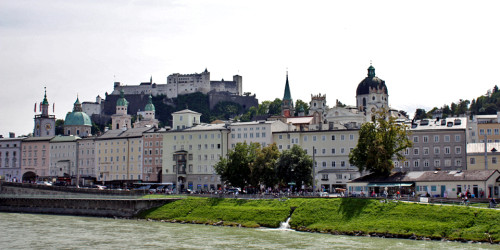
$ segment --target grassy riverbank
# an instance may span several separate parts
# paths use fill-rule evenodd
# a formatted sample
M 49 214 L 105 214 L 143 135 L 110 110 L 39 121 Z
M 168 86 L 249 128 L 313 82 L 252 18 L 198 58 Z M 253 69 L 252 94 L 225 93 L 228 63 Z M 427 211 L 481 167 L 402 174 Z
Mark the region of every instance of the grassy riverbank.
M 252 200 L 205 198 L 187 198 L 141 213 L 140 218 L 180 222 L 219 225 L 239 225 L 247 227 L 276 227 L 290 215 L 291 209 L 295 208 L 289 225 L 296 230 L 339 234 L 358 235 L 374 235 L 404 238 L 423 238 L 494 242 L 500 242 L 500 211 L 488 209 L 482 209 L 458 206 L 448 206 L 395 202 L 383 203 L 377 200 L 367 199 L 323 199 L 319 198 L 279 200 Z

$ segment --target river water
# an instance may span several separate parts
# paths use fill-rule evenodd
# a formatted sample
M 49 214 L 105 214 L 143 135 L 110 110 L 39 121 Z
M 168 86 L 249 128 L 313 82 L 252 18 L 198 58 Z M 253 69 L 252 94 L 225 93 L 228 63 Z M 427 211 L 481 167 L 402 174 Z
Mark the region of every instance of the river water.
M 1 230 L 0 235 L 0 249 L 385 249 L 500 249 L 499 245 L 465 243 L 433 241 L 423 241 L 366 237 L 339 236 L 326 234 L 297 232 L 289 230 L 236 228 L 199 225 L 166 223 L 151 221 L 52 215 L 9 213 L 0 213 Z

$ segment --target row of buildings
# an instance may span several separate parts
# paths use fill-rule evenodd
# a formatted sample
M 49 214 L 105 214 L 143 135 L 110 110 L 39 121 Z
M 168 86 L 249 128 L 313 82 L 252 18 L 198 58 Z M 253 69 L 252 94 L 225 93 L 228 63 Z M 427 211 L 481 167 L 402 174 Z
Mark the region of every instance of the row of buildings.
M 371 116 L 382 108 L 388 110 L 399 122 L 407 124 L 411 132 L 409 136 L 414 145 L 405 152 L 406 161 L 395 162 L 395 172 L 428 171 L 453 171 L 491 169 L 500 169 L 497 150 L 500 142 L 500 114 L 493 116 L 477 116 L 472 119 L 464 117 L 440 118 L 411 121 L 399 111 L 389 108 L 388 91 L 384 81 L 376 76 L 374 67 L 370 65 L 367 76 L 358 85 L 356 92 L 356 106 L 330 107 L 326 104 L 326 94 L 311 95 L 309 114 L 299 109 L 299 116 L 292 116 L 295 112 L 287 74 L 281 116 L 250 122 L 215 121 L 209 124 L 202 124 L 200 120 L 201 114 L 188 109 L 172 113 L 172 127 L 158 128 L 155 109 L 150 96 L 142 117 L 133 124 L 128 109 L 129 104 L 122 89 L 112 117 L 111 129 L 98 136 L 92 136 L 90 118 L 82 109 L 78 97 L 72 110 L 66 117 L 64 125 L 64 135 L 55 135 L 55 117 L 49 114 L 46 92 L 40 106 L 40 114 L 36 114 L 33 136 L 25 138 L 0 138 L 0 176 L 8 181 L 25 181 L 48 180 L 83 185 L 99 183 L 120 187 L 139 182 L 156 182 L 180 189 L 203 190 L 215 190 L 223 187 L 220 178 L 214 171 L 214 165 L 240 142 L 256 142 L 263 146 L 275 143 L 280 151 L 290 149 L 294 144 L 302 147 L 315 160 L 314 175 L 317 189 L 331 192 L 338 188 L 346 188 L 348 182 L 364 175 L 356 167 L 349 164 L 349 153 L 356 145 L 361 124 L 370 120 Z

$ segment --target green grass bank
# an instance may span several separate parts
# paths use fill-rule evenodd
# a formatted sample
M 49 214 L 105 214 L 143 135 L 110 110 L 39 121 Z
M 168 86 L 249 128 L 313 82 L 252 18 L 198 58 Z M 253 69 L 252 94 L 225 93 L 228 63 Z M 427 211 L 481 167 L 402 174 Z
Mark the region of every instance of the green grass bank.
M 366 235 L 390 237 L 421 239 L 443 239 L 463 241 L 476 241 L 496 243 L 500 243 L 500 211 L 495 210 L 456 206 L 406 203 L 402 202 L 382 202 L 378 200 L 368 199 L 333 198 L 328 199 L 318 198 L 299 198 L 284 200 L 252 200 L 208 198 L 187 198 L 141 213 L 140 218 L 175 222 L 248 227 L 277 227 L 292 213 L 290 224 L 292 228 L 301 231 L 354 235 Z

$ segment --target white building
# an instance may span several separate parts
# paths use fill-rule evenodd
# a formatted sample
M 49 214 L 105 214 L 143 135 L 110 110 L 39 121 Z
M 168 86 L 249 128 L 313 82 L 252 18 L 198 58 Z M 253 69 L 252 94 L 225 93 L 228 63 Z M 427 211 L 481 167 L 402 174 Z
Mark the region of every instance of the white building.
M 13 138 L 4 138 L 0 139 L 0 179 L 8 181 L 16 182 L 20 182 L 22 180 L 21 165 L 21 141 L 25 138 L 14 138 L 14 135 Z
M 77 173 L 76 171 L 77 169 L 77 145 L 80 138 L 77 136 L 56 136 L 49 141 L 50 149 L 50 153 L 49 174 L 53 179 L 54 182 L 58 177 L 70 178 L 67 180 L 70 181 L 72 177 L 76 177 Z
M 289 130 L 289 126 L 279 120 L 274 121 L 264 121 L 242 122 L 238 122 L 229 124 L 230 135 L 228 144 L 232 150 L 237 143 L 259 143 L 263 148 L 273 143 L 273 132 L 285 131 Z

